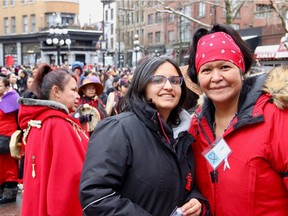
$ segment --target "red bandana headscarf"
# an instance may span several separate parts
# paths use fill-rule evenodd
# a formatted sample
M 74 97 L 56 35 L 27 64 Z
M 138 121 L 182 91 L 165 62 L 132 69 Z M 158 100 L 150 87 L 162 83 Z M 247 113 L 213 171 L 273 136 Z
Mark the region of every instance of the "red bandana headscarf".
M 206 63 L 213 61 L 220 60 L 229 61 L 235 65 L 240 68 L 243 73 L 245 72 L 245 67 L 244 58 L 243 54 L 240 49 L 231 36 L 223 32 L 217 32 L 210 34 L 206 35 L 201 38 L 200 39 L 197 44 L 196 61 L 195 60 L 196 73 L 198 74 L 201 66 Z

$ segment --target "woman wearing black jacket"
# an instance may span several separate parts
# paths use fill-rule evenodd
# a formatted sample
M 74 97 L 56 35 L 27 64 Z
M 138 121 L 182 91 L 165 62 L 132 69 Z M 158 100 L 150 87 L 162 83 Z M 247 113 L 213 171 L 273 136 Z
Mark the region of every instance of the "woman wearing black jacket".
M 190 115 L 181 108 L 186 96 L 186 87 L 180 70 L 175 62 L 167 58 L 150 58 L 136 68 L 130 87 L 125 97 L 128 111 L 118 115 L 106 118 L 99 122 L 91 136 L 82 174 L 80 186 L 80 199 L 85 215 L 138 215 L 170 216 L 176 209 L 184 215 L 209 215 L 209 207 L 206 201 L 194 186 L 194 160 L 192 156 L 191 144 L 194 140 L 187 132 L 190 121 Z

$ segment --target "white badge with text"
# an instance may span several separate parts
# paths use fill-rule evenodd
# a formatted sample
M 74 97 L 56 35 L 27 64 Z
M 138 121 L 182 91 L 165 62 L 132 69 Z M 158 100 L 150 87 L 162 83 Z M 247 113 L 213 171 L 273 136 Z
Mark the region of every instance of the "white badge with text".
M 203 155 L 213 168 L 214 170 L 224 161 L 225 161 L 225 165 L 224 170 L 225 170 L 227 166 L 230 170 L 230 167 L 228 161 L 228 157 L 231 152 L 232 152 L 230 148 L 224 139 L 223 138 L 211 149 L 212 148 L 207 149 L 202 153 Z

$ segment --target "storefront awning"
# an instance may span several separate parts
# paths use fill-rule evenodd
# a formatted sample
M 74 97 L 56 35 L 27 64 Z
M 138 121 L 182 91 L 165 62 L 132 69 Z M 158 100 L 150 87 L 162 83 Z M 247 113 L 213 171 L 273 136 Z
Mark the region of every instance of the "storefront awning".
M 275 58 L 277 52 L 279 47 L 279 45 L 270 45 L 266 46 L 257 46 L 254 53 L 254 57 L 257 59 L 270 59 Z
M 288 47 L 285 46 L 284 43 L 279 44 L 281 45 L 276 45 L 260 46 L 256 47 L 254 54 L 254 57 L 257 59 L 275 59 L 275 60 L 279 59 L 288 58 Z

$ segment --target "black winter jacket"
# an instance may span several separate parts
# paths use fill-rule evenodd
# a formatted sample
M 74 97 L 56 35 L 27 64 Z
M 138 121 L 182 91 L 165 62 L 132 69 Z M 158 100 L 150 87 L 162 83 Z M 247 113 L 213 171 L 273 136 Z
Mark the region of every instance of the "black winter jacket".
M 143 103 L 135 103 L 132 108 L 134 112 L 127 112 L 104 119 L 98 123 L 90 139 L 89 145 L 84 166 L 80 186 L 80 200 L 84 211 L 86 215 L 112 215 L 139 216 L 143 215 L 168 216 L 177 207 L 181 206 L 193 197 L 200 199 L 202 203 L 206 202 L 198 191 L 194 185 L 194 161 L 191 149 L 191 143 L 195 140 L 187 132 L 190 122 L 189 114 L 185 122 L 183 119 L 178 127 L 179 136 L 175 140 L 173 137 L 173 132 L 160 118 L 156 110 Z M 179 130 L 180 126 L 183 130 Z

